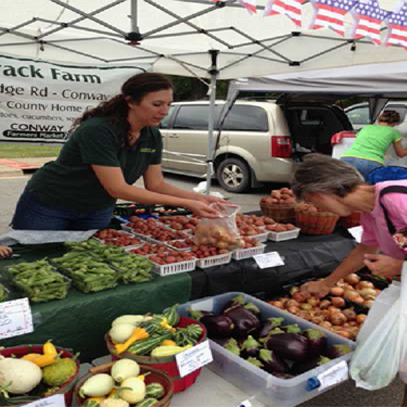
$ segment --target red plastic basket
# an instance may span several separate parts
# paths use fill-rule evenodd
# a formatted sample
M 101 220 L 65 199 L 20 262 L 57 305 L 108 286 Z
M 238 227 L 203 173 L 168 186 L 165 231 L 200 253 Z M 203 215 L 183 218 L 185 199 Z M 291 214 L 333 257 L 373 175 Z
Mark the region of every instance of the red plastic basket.
M 106 333 L 105 338 L 106 344 L 109 351 L 112 356 L 112 360 L 115 360 L 123 358 L 127 358 L 132 359 L 143 365 L 152 366 L 157 369 L 164 371 L 172 380 L 174 387 L 174 393 L 183 391 L 194 384 L 200 373 L 201 369 L 196 370 L 188 375 L 181 378 L 179 372 L 175 359 L 175 356 L 171 356 L 159 358 L 156 358 L 148 356 L 141 356 L 126 352 L 119 355 L 114 351 L 114 345 Z M 202 333 L 198 341 L 199 344 L 207 338 L 205 326 L 198 321 L 181 316 L 177 327 L 184 328 L 192 324 L 199 324 L 202 329 Z
M 57 390 L 48 396 L 59 394 L 64 394 L 65 404 L 67 407 L 71 406 L 73 395 L 74 387 L 78 379 L 80 365 L 78 360 L 76 360 L 77 369 L 74 375 L 64 384 Z M 42 345 L 23 345 L 14 347 L 7 348 L 0 350 L 0 354 L 5 357 L 11 357 L 13 356 L 19 358 L 29 353 L 42 353 L 43 349 Z M 62 348 L 56 347 L 57 350 L 61 358 L 72 358 L 75 356 L 67 350 Z M 20 404 L 12 404 L 15 406 L 22 406 L 27 404 L 27 401 Z M 18 402 L 18 396 L 11 398 Z
M 339 220 L 340 225 L 346 228 L 350 228 L 358 226 L 360 226 L 360 218 L 361 214 L 357 212 L 355 212 L 350 215 L 345 217 L 341 217 Z

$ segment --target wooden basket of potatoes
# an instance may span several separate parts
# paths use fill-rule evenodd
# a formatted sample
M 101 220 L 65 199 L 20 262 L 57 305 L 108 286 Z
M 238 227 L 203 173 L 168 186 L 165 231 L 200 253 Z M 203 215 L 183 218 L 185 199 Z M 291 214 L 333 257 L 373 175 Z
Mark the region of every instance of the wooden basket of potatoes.
M 280 189 L 271 191 L 270 196 L 261 198 L 260 203 L 260 207 L 262 212 L 265 216 L 273 218 L 276 222 L 283 223 L 295 223 L 295 207 L 296 203 L 295 198 L 292 192 L 289 188 L 282 188 Z

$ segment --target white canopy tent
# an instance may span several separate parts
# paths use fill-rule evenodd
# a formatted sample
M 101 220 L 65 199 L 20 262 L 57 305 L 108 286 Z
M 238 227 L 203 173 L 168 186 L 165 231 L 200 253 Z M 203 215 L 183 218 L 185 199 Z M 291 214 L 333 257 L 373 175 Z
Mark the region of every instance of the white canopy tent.
M 297 27 L 288 17 L 279 14 L 267 17 L 261 15 L 267 0 L 257 0 L 258 13 L 252 17 L 236 0 L 224 0 L 217 3 L 206 0 L 2 0 L 0 7 L 0 54 L 53 62 L 111 66 L 128 64 L 148 66 L 150 70 L 170 74 L 210 78 L 210 91 L 212 106 L 215 98 L 216 80 L 275 74 L 284 74 L 319 69 L 337 68 L 372 63 L 406 61 L 407 51 L 399 47 L 378 47 L 369 40 L 345 38 L 328 29 L 311 30 Z M 207 178 L 209 184 L 212 171 L 211 159 L 212 151 L 213 119 L 209 117 L 208 157 L 209 167 Z M 302 5 L 302 26 L 307 27 L 313 12 L 312 6 L 309 2 Z M 351 24 L 348 18 L 345 23 L 346 32 Z

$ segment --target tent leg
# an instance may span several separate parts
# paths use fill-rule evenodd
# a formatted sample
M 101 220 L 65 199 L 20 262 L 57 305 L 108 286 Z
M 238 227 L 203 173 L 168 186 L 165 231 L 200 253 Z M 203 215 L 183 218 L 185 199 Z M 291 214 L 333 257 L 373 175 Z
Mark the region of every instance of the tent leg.
M 214 156 L 213 145 L 214 126 L 215 114 L 216 88 L 218 71 L 217 68 L 217 57 L 219 51 L 215 50 L 210 50 L 209 52 L 211 56 L 212 63 L 209 71 L 211 78 L 209 90 L 210 98 L 209 110 L 208 121 L 208 138 L 207 161 L 206 188 L 206 194 L 209 195 L 211 186 L 211 180 L 214 173 L 213 156 Z

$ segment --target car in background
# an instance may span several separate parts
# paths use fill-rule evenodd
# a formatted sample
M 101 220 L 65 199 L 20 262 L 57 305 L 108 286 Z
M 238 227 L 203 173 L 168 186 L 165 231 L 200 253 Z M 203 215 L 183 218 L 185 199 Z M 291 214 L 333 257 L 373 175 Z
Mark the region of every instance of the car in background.
M 295 157 L 308 152 L 319 152 L 331 155 L 332 148 L 330 140 L 332 135 L 342 130 L 351 130 L 352 126 L 343 111 L 335 105 L 311 100 L 307 98 L 285 98 L 281 100 L 240 100 L 235 103 L 221 125 L 219 118 L 225 101 L 217 101 L 215 110 L 214 159 L 215 175 L 219 183 L 226 191 L 239 193 L 260 185 L 264 182 L 289 182 Z M 209 101 L 204 101 L 172 103 L 168 116 L 161 122 L 160 128 L 164 147 L 162 163 L 163 171 L 198 177 L 205 177 L 207 170 L 207 164 Z
M 345 108 L 345 112 L 351 122 L 354 129 L 359 130 L 370 123 L 369 109 L 368 102 L 362 102 Z M 389 101 L 383 110 L 393 110 L 397 111 L 400 115 L 401 121 L 399 125 L 395 127 L 399 130 L 403 137 L 407 137 L 407 101 Z
M 368 102 L 362 102 L 348 107 L 344 109 L 347 116 L 352 124 L 352 125 L 356 132 L 370 123 L 369 108 Z M 394 127 L 399 130 L 401 135 L 404 139 L 402 143 L 407 148 L 407 101 L 396 101 L 394 100 L 387 103 L 383 110 L 394 110 L 398 112 L 401 120 L 399 125 Z M 393 146 L 391 145 L 387 151 L 385 157 L 385 165 L 394 165 L 407 167 L 407 157 L 400 158 L 396 154 Z M 351 138 L 347 138 L 348 146 L 352 145 L 350 144 Z

